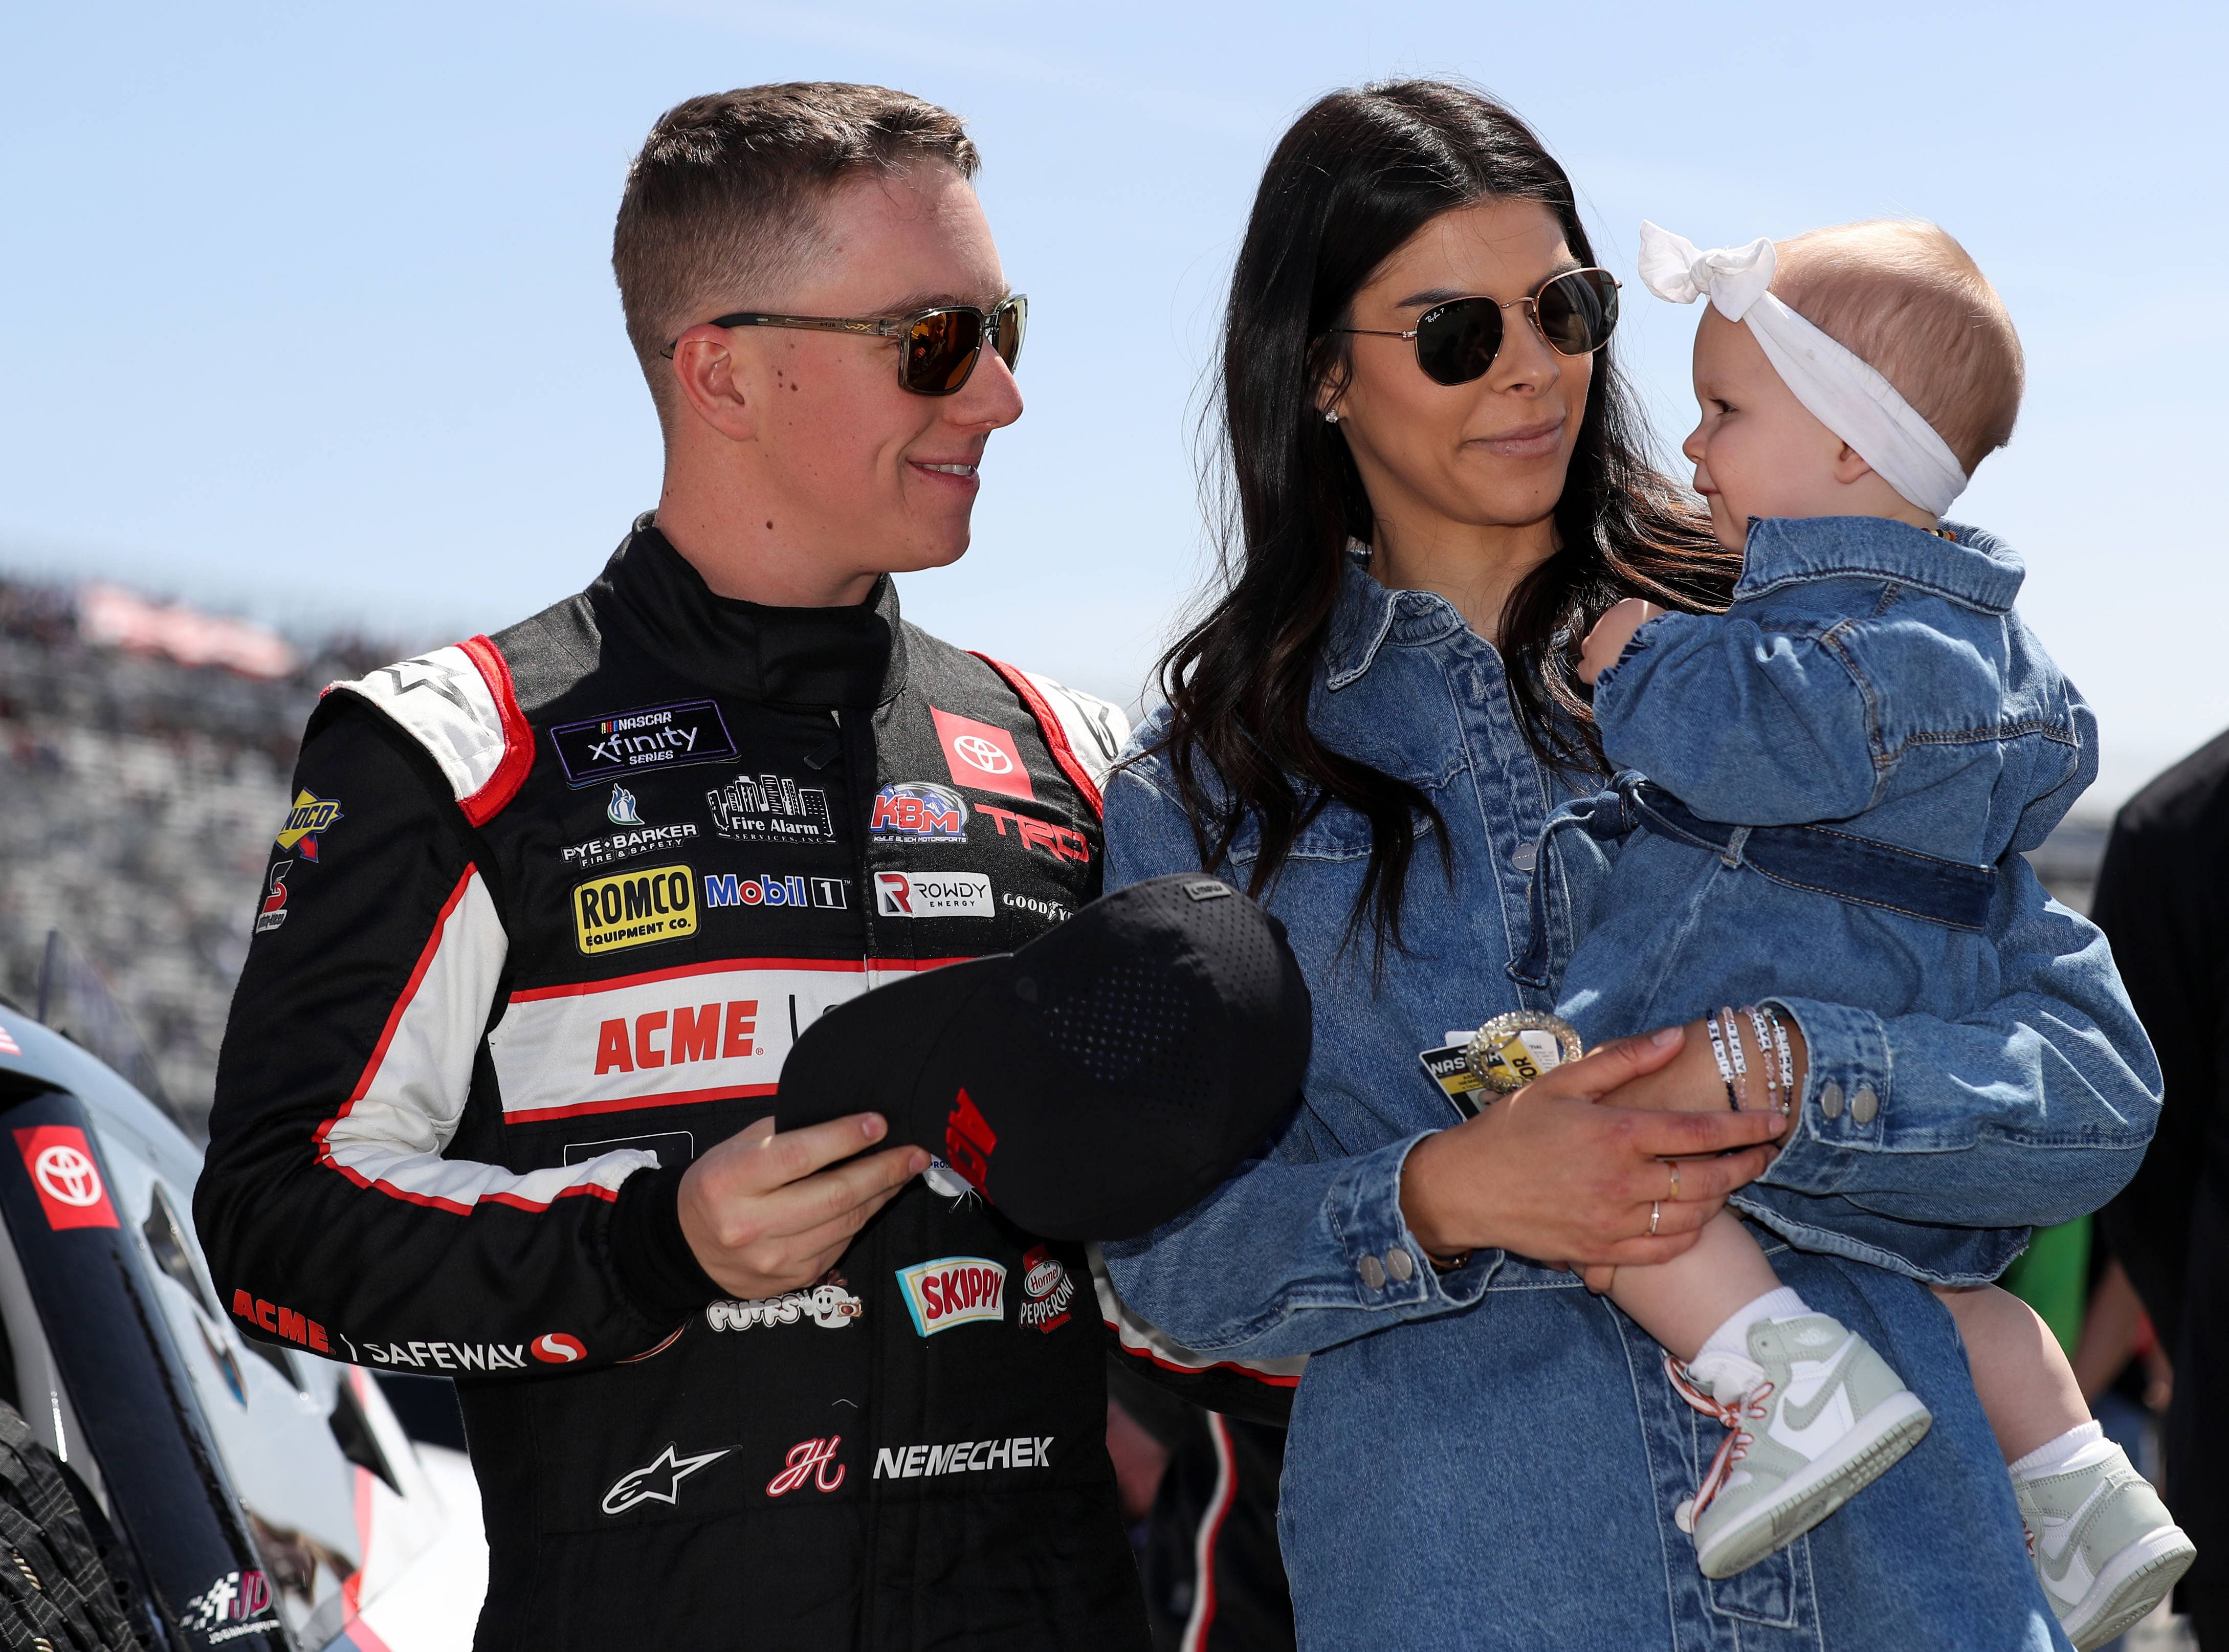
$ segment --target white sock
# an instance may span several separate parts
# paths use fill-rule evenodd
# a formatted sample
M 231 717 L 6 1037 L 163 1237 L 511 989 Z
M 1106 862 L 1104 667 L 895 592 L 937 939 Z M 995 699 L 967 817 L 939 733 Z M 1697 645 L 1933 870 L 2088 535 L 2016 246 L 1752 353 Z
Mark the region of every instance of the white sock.
M 1698 1357 L 1714 1353 L 1731 1356 L 1749 1361 L 1748 1333 L 1758 1322 L 1800 1317 L 1811 1312 L 1796 1290 L 1782 1285 L 1744 1305 L 1711 1334 Z
M 2015 1479 L 2038 1479 L 2089 1468 L 2110 1459 L 2119 1449 L 2104 1437 L 2102 1426 L 2093 1420 L 2074 1427 L 2013 1462 L 2008 1469 Z

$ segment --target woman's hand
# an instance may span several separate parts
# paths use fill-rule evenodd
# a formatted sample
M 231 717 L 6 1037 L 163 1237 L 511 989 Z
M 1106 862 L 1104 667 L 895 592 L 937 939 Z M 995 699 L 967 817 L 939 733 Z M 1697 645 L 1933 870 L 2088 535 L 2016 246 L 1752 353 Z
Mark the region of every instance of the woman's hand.
M 1637 1110 L 1718 1113 L 1728 1111 L 1727 1093 L 1704 1024 L 1699 1020 L 1665 1032 L 1684 1035 L 1678 1051 L 1670 1060 L 1654 1065 L 1602 1096 L 1603 1105 Z M 1766 1064 L 1770 1061 L 1776 1090 L 1777 1055 L 1761 1049 L 1748 1015 L 1738 1009 L 1732 1018 L 1732 1034 L 1740 1038 L 1746 1070 L 1738 1091 L 1743 1109 L 1776 1119 L 1776 1127 L 1767 1139 L 1776 1143 L 1790 1121 L 1768 1110 Z M 1801 1029 L 1784 1015 L 1780 1019 L 1791 1049 L 1794 1095 L 1802 1096 L 1808 1070 L 1807 1048 Z
M 1776 1115 L 1729 1112 L 1712 1070 L 1718 1107 L 1709 1114 L 1636 1110 L 1596 1103 L 1646 1075 L 1654 1074 L 1682 1053 L 1676 1028 L 1652 1036 L 1614 1042 L 1485 1108 L 1478 1116 L 1420 1142 L 1404 1162 L 1400 1199 L 1405 1220 L 1429 1255 L 1448 1256 L 1482 1248 L 1503 1248 L 1535 1259 L 1616 1265 L 1662 1263 L 1684 1252 L 1729 1192 L 1755 1178 L 1769 1160 L 1762 1144 L 1780 1134 L 1783 1122 Z M 1670 1158 L 1680 1159 L 1675 1185 Z

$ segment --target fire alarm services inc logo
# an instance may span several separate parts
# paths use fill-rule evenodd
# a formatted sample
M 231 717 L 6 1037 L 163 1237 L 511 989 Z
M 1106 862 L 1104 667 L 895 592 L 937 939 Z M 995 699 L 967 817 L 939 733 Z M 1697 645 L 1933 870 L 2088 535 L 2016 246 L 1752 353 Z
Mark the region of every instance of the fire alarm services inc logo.
M 57 1231 L 93 1227 L 115 1229 L 120 1225 L 83 1130 L 70 1126 L 49 1125 L 16 1129 L 14 1135 L 51 1228 Z

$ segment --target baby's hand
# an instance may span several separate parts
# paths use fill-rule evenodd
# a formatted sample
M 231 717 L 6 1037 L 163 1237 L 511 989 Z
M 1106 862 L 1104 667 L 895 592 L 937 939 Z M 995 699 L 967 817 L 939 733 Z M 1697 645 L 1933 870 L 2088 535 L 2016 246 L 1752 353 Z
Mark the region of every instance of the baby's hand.
M 1616 664 L 1633 635 L 1644 623 L 1669 611 L 1665 607 L 1638 598 L 1627 598 L 1611 606 L 1593 627 L 1583 643 L 1578 674 L 1585 684 L 1593 685 L 1602 672 Z

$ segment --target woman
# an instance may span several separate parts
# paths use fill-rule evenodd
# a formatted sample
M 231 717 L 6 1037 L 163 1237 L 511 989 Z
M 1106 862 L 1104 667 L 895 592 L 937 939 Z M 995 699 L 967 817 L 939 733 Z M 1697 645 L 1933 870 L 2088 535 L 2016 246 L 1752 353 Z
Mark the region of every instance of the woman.
M 1106 1256 L 1127 1304 L 1174 1340 L 1218 1360 L 1311 1356 L 1294 1405 L 1280 1521 L 1303 1645 L 1693 1648 L 2064 1647 L 2027 1559 L 2012 1491 L 1945 1312 L 1921 1285 L 1845 1257 L 1775 1250 L 1784 1280 L 1881 1351 L 1935 1412 L 1932 1433 L 1875 1487 L 1804 1539 L 1728 1580 L 1706 1581 L 1673 1516 L 1718 1439 L 1667 1383 L 1655 1345 L 1564 1268 L 1666 1259 L 1747 1180 L 1825 1194 L 1854 1177 L 1906 1220 L 2014 1229 L 2094 1208 L 2131 1172 L 2155 1115 L 2155 1070 L 2094 929 L 2046 901 L 2022 862 L 2008 865 L 1990 927 L 2007 961 L 2007 998 L 1960 1025 L 1792 1000 L 1781 1006 L 1800 1029 L 1795 1116 L 1731 1113 L 1705 1039 L 1674 1032 L 1616 1045 L 1466 1121 L 1418 1060 L 1494 1013 L 1550 1003 L 1506 971 L 1526 936 L 1531 847 L 1547 813 L 1600 778 L 1571 641 L 1622 595 L 1695 606 L 1722 599 L 1734 573 L 1677 488 L 1651 469 L 1604 344 L 1615 310 L 1561 170 L 1511 113 L 1461 87 L 1414 81 L 1329 96 L 1302 117 L 1271 159 L 1236 267 L 1224 357 L 1224 420 L 1237 510 L 1229 589 L 1164 664 L 1168 699 L 1107 794 L 1110 884 L 1204 866 L 1257 893 L 1287 923 L 1318 1001 L 1307 1100 L 1271 1150 L 1184 1219 Z

